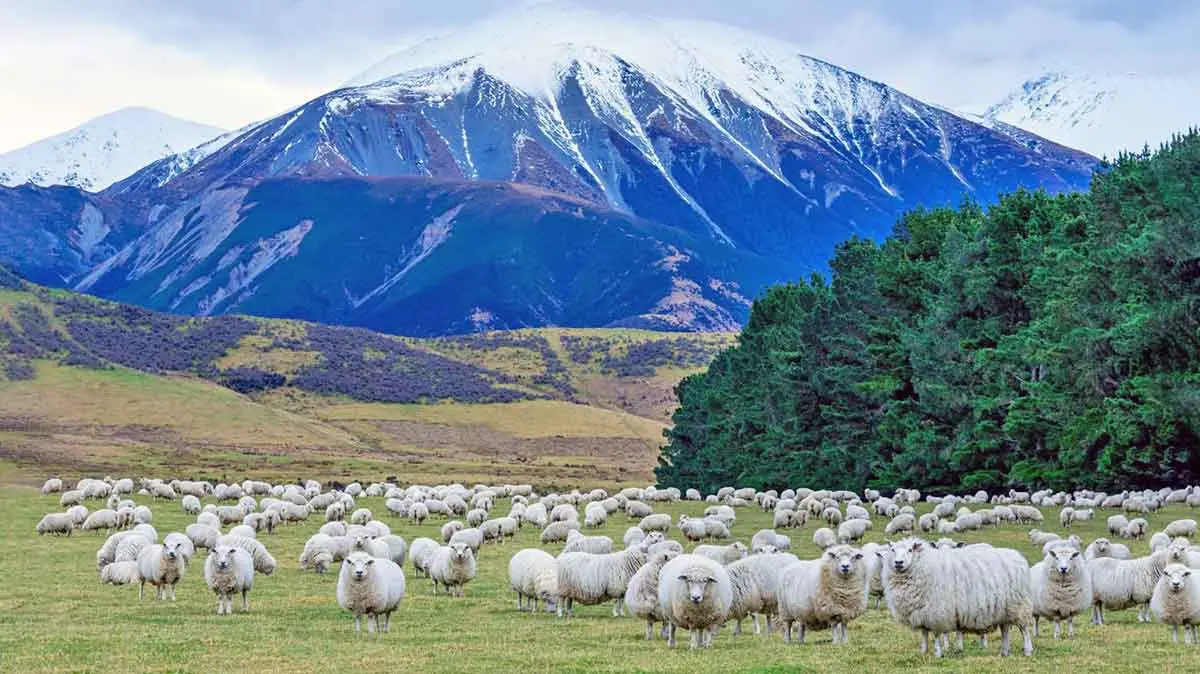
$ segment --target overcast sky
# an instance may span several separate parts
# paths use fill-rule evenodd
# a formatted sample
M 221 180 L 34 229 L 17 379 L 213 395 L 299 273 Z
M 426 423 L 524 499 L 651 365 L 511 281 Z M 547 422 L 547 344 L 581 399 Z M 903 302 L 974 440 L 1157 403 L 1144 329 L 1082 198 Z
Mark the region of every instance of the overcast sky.
M 271 116 L 329 90 L 390 53 L 429 33 L 439 33 L 518 5 L 523 0 L 353 0 L 0 0 L 0 153 L 69 128 L 95 116 L 129 105 L 150 106 L 184 118 L 230 128 Z M 1170 74 L 1197 67 L 1200 62 L 1200 3 L 1189 0 L 856 0 L 576 0 L 592 8 L 730 23 L 794 42 L 805 53 L 872 77 L 929 101 L 953 107 L 979 108 L 993 102 L 1042 69 L 1073 66 L 1096 72 Z

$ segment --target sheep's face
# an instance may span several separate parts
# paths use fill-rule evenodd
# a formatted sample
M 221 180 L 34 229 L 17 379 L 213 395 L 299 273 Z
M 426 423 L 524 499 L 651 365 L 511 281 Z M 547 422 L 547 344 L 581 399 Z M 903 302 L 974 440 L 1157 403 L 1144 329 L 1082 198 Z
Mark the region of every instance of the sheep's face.
M 717 582 L 716 578 L 702 572 L 690 574 L 682 574 L 678 576 L 678 580 L 682 581 L 686 586 L 688 597 L 693 604 L 699 604 L 703 602 L 708 592 L 709 587 Z
M 464 562 L 473 556 L 471 549 L 466 543 L 457 543 L 451 544 L 452 556 L 455 561 L 460 562 Z
M 1185 543 L 1174 542 L 1167 547 L 1169 563 L 1179 563 L 1186 564 L 1188 549 L 1188 545 Z
M 901 573 L 909 571 L 924 551 L 925 546 L 925 542 L 918 539 L 910 539 L 894 543 L 889 545 L 891 551 L 892 565 L 894 570 Z
M 1093 543 L 1093 548 L 1096 555 L 1106 557 L 1110 555 L 1111 551 L 1111 544 L 1109 540 L 1104 538 L 1098 538 Z
M 1057 569 L 1060 574 L 1064 576 L 1071 573 L 1075 567 L 1077 567 L 1081 558 L 1081 553 L 1076 549 L 1064 547 L 1058 547 L 1051 550 L 1047 556 L 1047 561 L 1052 567 Z
M 825 556 L 829 565 L 843 577 L 849 577 L 864 567 L 862 561 L 864 556 L 861 551 L 848 546 L 837 546 L 826 551 Z
M 167 558 L 171 560 L 174 560 L 181 556 L 180 542 L 176 541 L 166 541 L 163 545 L 164 553 Z
M 1190 578 L 1191 570 L 1187 567 L 1181 564 L 1171 564 L 1164 569 L 1163 578 L 1163 582 L 1166 583 L 1168 590 L 1173 593 L 1177 593 L 1182 591 L 1186 588 Z
M 375 563 L 375 559 L 364 553 L 357 553 L 345 559 L 344 563 L 350 568 L 350 574 L 354 581 L 363 581 L 369 574 L 371 569 Z
M 754 549 L 755 554 L 774 554 L 778 552 L 778 548 L 776 546 L 768 544 L 761 544 Z
M 660 532 L 651 532 L 642 539 L 641 544 L 643 551 L 647 550 L 654 545 L 662 542 L 665 540 L 665 536 Z
M 748 551 L 745 545 L 740 542 L 735 542 L 729 546 L 737 555 L 739 559 L 744 558 L 748 555 Z
M 236 558 L 237 549 L 231 546 L 224 546 L 222 545 L 213 550 L 211 554 L 214 559 L 214 563 L 219 570 L 227 570 L 233 563 Z

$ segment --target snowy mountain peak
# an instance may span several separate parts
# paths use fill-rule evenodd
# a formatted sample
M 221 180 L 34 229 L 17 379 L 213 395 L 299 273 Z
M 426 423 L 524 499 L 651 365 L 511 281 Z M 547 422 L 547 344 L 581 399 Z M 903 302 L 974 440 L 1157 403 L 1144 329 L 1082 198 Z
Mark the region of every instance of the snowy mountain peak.
M 1145 145 L 1154 145 L 1200 121 L 1196 111 L 1200 106 L 1200 74 L 1182 74 L 1163 76 L 1148 76 L 1134 72 L 1115 74 L 1086 72 L 1076 67 L 1046 71 L 1020 84 L 1001 100 L 986 109 L 984 117 L 1016 126 L 1068 146 L 1080 148 L 1097 156 L 1112 156 L 1123 150 L 1138 151 Z
M 98 191 L 155 161 L 190 149 L 223 133 L 222 129 L 185 120 L 146 107 L 128 107 L 94 118 L 75 128 L 0 155 L 0 185 L 12 186 L 28 183 L 41 185 L 64 184 L 91 191 Z

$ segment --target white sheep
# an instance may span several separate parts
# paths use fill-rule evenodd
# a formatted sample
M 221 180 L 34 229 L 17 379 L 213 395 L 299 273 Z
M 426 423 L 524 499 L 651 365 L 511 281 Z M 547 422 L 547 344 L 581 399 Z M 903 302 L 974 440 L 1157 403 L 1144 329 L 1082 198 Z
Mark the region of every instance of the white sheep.
M 669 531 L 672 525 L 671 515 L 663 513 L 649 515 L 641 519 L 638 525 L 639 528 L 646 532 L 657 531 L 665 532 Z
M 1132 557 L 1130 550 L 1126 545 L 1118 543 L 1114 543 L 1105 538 L 1098 538 L 1088 545 L 1084 553 L 1084 559 L 1089 560 L 1101 557 L 1110 557 L 1118 559 L 1131 559 Z
M 1044 559 L 1033 566 L 1030 571 L 1030 581 L 1034 620 L 1034 635 L 1038 636 L 1041 618 L 1054 620 L 1054 639 L 1060 638 L 1062 620 L 1067 620 L 1067 638 L 1074 638 L 1073 618 L 1091 608 L 1093 597 L 1091 574 L 1086 559 L 1077 549 L 1066 546 L 1059 546 L 1047 552 Z
M 1186 644 L 1200 643 L 1197 633 L 1197 627 L 1200 623 L 1200 583 L 1193 577 L 1192 568 L 1179 564 L 1168 564 L 1156 585 L 1150 604 L 1151 610 L 1160 621 L 1172 627 L 1172 641 L 1177 644 L 1180 624 L 1184 626 L 1184 640 Z
M 82 505 L 86 497 L 82 489 L 74 489 L 62 492 L 59 501 L 60 506 L 65 507 L 73 505 Z
M 558 595 L 557 584 L 557 561 L 552 555 L 540 549 L 528 548 L 517 552 L 511 559 L 509 565 L 509 576 L 510 586 L 517 595 L 518 601 L 518 610 L 536 612 L 539 601 L 543 602 L 547 611 L 554 610 Z
M 429 575 L 434 585 L 436 595 L 440 586 L 444 587 L 448 594 L 459 597 L 464 596 L 464 586 L 476 576 L 476 561 L 471 547 L 465 542 L 452 541 L 449 545 L 439 547 L 430 564 Z
M 1108 517 L 1106 521 L 1107 530 L 1110 535 L 1116 536 L 1120 535 L 1123 530 L 1129 524 L 1129 520 L 1126 516 L 1118 514 Z
M 237 547 L 228 545 L 218 545 L 210 553 L 205 561 L 204 578 L 207 585 L 217 596 L 217 615 L 231 615 L 233 611 L 233 596 L 240 593 L 244 612 L 249 612 L 248 593 L 252 588 L 254 577 L 253 559 L 251 554 Z
M 837 534 L 833 530 L 823 527 L 814 531 L 813 538 L 812 538 L 814 545 L 821 549 L 825 549 L 837 544 L 838 540 Z
M 138 553 L 137 562 L 140 586 L 139 591 L 139 600 L 144 599 L 144 585 L 148 582 L 156 587 L 156 599 L 163 600 L 169 591 L 171 601 L 176 600 L 175 587 L 183 578 L 186 568 L 186 562 L 177 541 L 171 541 L 145 547 Z
M 1100 557 L 1088 561 L 1093 587 L 1093 604 L 1092 623 L 1099 625 L 1104 625 L 1104 609 L 1123 610 L 1134 606 L 1138 606 L 1138 622 L 1149 621 L 1148 605 L 1160 576 L 1170 560 L 1170 552 L 1164 549 L 1145 557 L 1128 560 Z
M 361 633 L 361 617 L 366 614 L 368 632 L 388 632 L 390 627 L 390 615 L 399 607 L 406 590 L 404 573 L 400 567 L 389 560 L 375 558 L 363 552 L 357 552 L 348 556 L 343 562 L 339 576 L 336 595 L 339 606 L 354 613 L 355 633 Z M 383 625 L 379 624 L 379 615 L 384 617 Z
M 268 576 L 273 574 L 277 567 L 277 562 L 264 545 L 254 538 L 227 534 L 218 538 L 218 545 L 230 545 L 238 547 L 251 555 L 255 571 Z
M 660 573 L 665 564 L 681 554 L 673 550 L 652 554 L 646 563 L 642 565 L 630 580 L 624 598 L 625 605 L 631 615 L 646 621 L 645 640 L 653 640 L 655 622 L 663 622 L 664 618 L 659 609 L 658 592 Z
M 629 527 L 623 535 L 623 544 L 626 548 L 639 543 L 645 539 L 647 535 L 646 532 L 635 526 L 636 527 Z
M 44 515 L 35 528 L 38 535 L 51 534 L 64 534 L 70 537 L 74 528 L 74 519 L 71 514 L 67 512 L 61 513 L 51 513 Z
M 791 544 L 790 537 L 780 534 L 770 529 L 764 529 L 755 533 L 751 541 L 750 550 L 755 551 L 764 546 L 772 546 L 779 551 L 785 551 L 790 550 Z
M 739 542 L 735 542 L 731 544 L 723 546 L 713 545 L 700 545 L 695 547 L 692 554 L 706 557 L 715 561 L 723 565 L 727 565 L 738 560 L 743 559 L 748 556 L 748 550 L 745 545 Z
M 779 618 L 783 623 L 785 642 L 791 642 L 793 625 L 798 629 L 798 643 L 804 643 L 806 630 L 831 628 L 833 635 L 833 643 L 848 643 L 848 624 L 867 610 L 867 566 L 862 551 L 846 545 L 839 545 L 827 549 L 819 559 L 802 561 L 792 564 L 783 571 L 783 582 L 778 600 Z
M 568 531 L 567 541 L 563 548 L 562 552 L 587 552 L 595 554 L 603 554 L 612 552 L 613 548 L 613 542 L 611 538 L 604 536 L 585 536 L 576 530 Z
M 1180 537 L 1191 538 L 1195 538 L 1197 531 L 1197 522 L 1193 519 L 1179 519 L 1171 522 L 1164 528 L 1163 533 L 1172 538 Z
M 50 478 L 45 481 L 41 489 L 41 494 L 44 496 L 53 493 L 57 493 L 62 491 L 64 486 L 62 480 L 58 478 Z
M 312 568 L 315 573 L 322 574 L 326 572 L 334 560 L 332 537 L 322 533 L 317 533 L 307 540 L 298 561 L 299 569 L 304 570 Z
M 429 576 L 429 568 L 434 556 L 441 546 L 437 542 L 432 539 L 424 537 L 420 537 L 413 540 L 409 549 L 409 558 L 415 570 L 419 573 L 427 577 Z
M 728 618 L 735 621 L 734 635 L 742 633 L 742 622 L 747 616 L 752 616 L 755 634 L 762 634 L 759 616 L 766 616 L 767 632 L 771 632 L 773 616 L 778 612 L 778 598 L 784 569 L 800 560 L 790 553 L 780 553 L 771 546 L 763 546 L 762 551 L 727 565 L 726 570 L 730 577 L 732 589 L 732 602 Z
M 889 536 L 902 533 L 911 533 L 916 528 L 916 519 L 912 514 L 902 513 L 894 517 L 885 528 L 885 535 Z
M 136 583 L 140 583 L 140 576 L 138 572 L 138 565 L 136 561 L 112 562 L 100 570 L 100 579 L 103 583 L 115 585 L 123 585 Z
M 862 539 L 868 529 L 869 530 L 874 526 L 870 520 L 854 519 L 847 520 L 838 525 L 837 534 L 837 539 L 839 543 L 847 543 L 856 542 Z
M 1023 635 L 1025 656 L 1033 654 L 1030 627 L 1033 620 L 1029 580 L 1029 564 L 1015 551 L 985 545 L 943 550 L 933 548 L 920 538 L 909 538 L 890 545 L 887 550 L 883 567 L 883 580 L 890 611 L 896 621 L 921 631 L 921 652 L 927 652 L 931 633 L 934 637 L 934 653 L 939 658 L 942 653 L 940 636 L 953 632 L 986 633 L 999 626 L 1002 636 L 1001 655 L 1009 655 L 1010 627 L 1017 626 Z
M 642 543 L 622 551 L 604 554 L 594 554 L 583 552 L 570 552 L 561 554 L 557 559 L 558 577 L 557 581 L 559 596 L 557 607 L 557 617 L 572 616 L 574 604 L 593 605 L 616 599 L 612 612 L 613 616 L 623 615 L 623 601 L 630 579 L 647 559 L 646 542 Z
M 557 542 L 565 542 L 569 531 L 580 529 L 580 524 L 576 521 L 559 521 L 550 523 L 543 531 L 540 537 L 541 542 L 545 544 Z
M 668 625 L 668 647 L 674 648 L 676 644 L 676 629 L 682 628 L 691 630 L 691 648 L 710 647 L 713 632 L 727 620 L 732 603 L 732 585 L 728 574 L 722 565 L 708 558 L 696 555 L 681 555 L 666 563 L 661 571 L 658 590 L 659 611 Z

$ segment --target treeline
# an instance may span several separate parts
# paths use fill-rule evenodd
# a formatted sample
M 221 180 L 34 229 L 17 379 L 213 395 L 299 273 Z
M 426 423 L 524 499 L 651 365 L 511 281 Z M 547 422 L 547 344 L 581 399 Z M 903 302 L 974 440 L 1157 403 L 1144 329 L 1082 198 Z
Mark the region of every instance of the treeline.
M 1200 481 L 1200 136 L 1195 130 L 1150 153 L 1121 156 L 1095 176 L 1089 193 L 1054 195 L 1018 191 L 985 210 L 974 204 L 907 214 L 883 244 L 855 238 L 837 248 L 827 277 L 771 289 L 757 301 L 736 346 L 717 357 L 706 373 L 688 377 L 676 388 L 680 403 L 656 472 L 660 484 L 714 489 L 724 485 L 775 487 L 996 489 L 1014 485 L 1059 488 L 1086 485 L 1116 489 L 1190 483 Z

